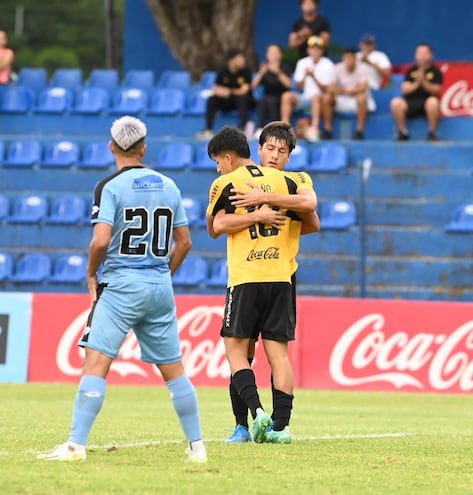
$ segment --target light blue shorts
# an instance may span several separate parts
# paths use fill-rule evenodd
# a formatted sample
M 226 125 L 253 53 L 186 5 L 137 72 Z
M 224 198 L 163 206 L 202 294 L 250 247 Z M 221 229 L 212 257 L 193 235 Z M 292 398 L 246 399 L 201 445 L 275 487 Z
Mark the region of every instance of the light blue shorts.
M 169 364 L 181 360 L 181 354 L 174 296 L 172 285 L 168 284 L 158 284 L 143 282 L 112 281 L 103 290 L 91 314 L 90 323 L 90 330 L 79 340 L 79 345 L 94 349 L 113 359 L 117 357 L 121 346 L 130 329 L 134 330 L 141 352 L 141 359 L 145 362 L 157 364 Z

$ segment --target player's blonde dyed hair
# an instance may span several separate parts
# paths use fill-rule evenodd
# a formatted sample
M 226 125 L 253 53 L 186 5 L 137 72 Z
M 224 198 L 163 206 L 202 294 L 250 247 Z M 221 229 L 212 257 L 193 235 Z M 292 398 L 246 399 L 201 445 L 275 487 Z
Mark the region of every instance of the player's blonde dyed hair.
M 126 151 L 145 138 L 147 134 L 147 129 L 145 124 L 140 120 L 131 116 L 124 116 L 114 121 L 110 131 L 113 140 L 121 150 Z

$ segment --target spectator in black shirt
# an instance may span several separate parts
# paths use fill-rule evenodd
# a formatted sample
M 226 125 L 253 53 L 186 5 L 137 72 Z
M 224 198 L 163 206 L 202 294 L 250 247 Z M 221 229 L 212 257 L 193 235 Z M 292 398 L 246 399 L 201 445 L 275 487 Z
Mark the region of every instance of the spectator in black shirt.
M 296 49 L 299 53 L 299 58 L 303 58 L 307 55 L 306 50 L 308 38 L 314 35 L 321 37 L 325 41 L 325 46 L 329 46 L 330 36 L 330 25 L 327 19 L 318 15 L 317 11 L 319 6 L 319 0 L 300 0 L 300 6 L 302 13 L 302 17 L 297 19 L 293 24 L 291 32 L 289 35 L 289 46 Z
M 224 111 L 237 110 L 239 114 L 239 124 L 241 129 L 244 129 L 248 121 L 248 111 L 255 107 L 256 103 L 253 97 L 251 84 L 252 80 L 252 75 L 251 71 L 248 67 L 244 53 L 238 49 L 230 49 L 227 53 L 226 59 L 227 63 L 226 67 L 220 70 L 217 74 L 213 90 L 213 95 L 208 98 L 205 118 L 206 126 L 204 131 L 198 133 L 197 137 L 203 139 L 207 139 L 213 136 L 212 128 L 216 113 L 220 110 Z
M 398 131 L 397 140 L 401 141 L 405 141 L 409 139 L 409 134 L 406 125 L 406 119 L 409 117 L 421 116 L 426 115 L 429 127 L 427 138 L 430 141 L 437 141 L 436 132 L 440 117 L 440 95 L 443 76 L 441 72 L 433 63 L 433 52 L 432 47 L 428 44 L 424 43 L 417 46 L 415 54 L 415 64 L 408 69 L 403 83 L 401 88 L 403 96 L 395 98 L 391 100 L 391 111 L 397 126 Z

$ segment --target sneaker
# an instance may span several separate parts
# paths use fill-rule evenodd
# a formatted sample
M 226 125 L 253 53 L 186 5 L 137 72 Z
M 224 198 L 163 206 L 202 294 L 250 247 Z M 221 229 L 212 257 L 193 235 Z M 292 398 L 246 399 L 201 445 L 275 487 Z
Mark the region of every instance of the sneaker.
M 257 414 L 253 424 L 253 436 L 254 442 L 258 443 L 262 443 L 265 441 L 266 437 L 267 428 L 272 424 L 272 419 L 263 409 L 259 408 L 256 410 Z
M 411 138 L 410 137 L 408 133 L 409 132 L 404 132 L 400 130 L 398 130 L 398 132 L 396 140 L 399 141 L 407 141 Z
M 79 461 L 86 460 L 86 451 L 85 446 L 81 445 L 71 442 L 67 442 L 57 447 L 51 453 L 40 454 L 36 457 L 39 459 L 51 460 L 60 461 Z
M 238 424 L 235 429 L 231 436 L 227 439 L 226 438 L 226 443 L 239 443 L 252 442 L 252 438 L 248 428 Z
M 361 130 L 356 130 L 353 136 L 353 140 L 364 140 L 364 132 Z
M 307 141 L 311 142 L 315 142 L 319 140 L 319 133 L 318 129 L 314 126 L 310 126 L 307 130 L 304 136 Z
M 288 444 L 292 442 L 292 436 L 287 425 L 283 430 L 279 431 L 271 430 L 266 432 L 266 442 L 271 443 L 284 444 Z
M 196 139 L 211 139 L 214 135 L 213 131 L 208 129 L 205 130 L 200 132 L 195 135 Z
M 427 136 L 427 140 L 430 141 L 437 141 L 439 140 L 437 136 L 434 131 L 429 131 Z
M 191 463 L 200 464 L 206 463 L 208 459 L 207 456 L 206 450 L 204 445 L 203 444 L 198 448 L 194 448 L 193 450 L 190 446 L 186 450 L 187 458 L 187 462 Z
M 323 132 L 322 130 L 321 138 L 325 140 L 331 140 L 333 137 L 333 132 L 330 130 L 324 130 Z

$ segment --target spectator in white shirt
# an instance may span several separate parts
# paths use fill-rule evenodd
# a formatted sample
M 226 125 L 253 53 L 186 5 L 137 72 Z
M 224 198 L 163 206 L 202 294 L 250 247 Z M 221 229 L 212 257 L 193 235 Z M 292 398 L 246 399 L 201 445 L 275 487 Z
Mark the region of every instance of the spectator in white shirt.
M 365 63 L 368 67 L 368 84 L 370 88 L 375 90 L 380 89 L 385 81 L 389 78 L 392 69 L 390 60 L 385 53 L 376 49 L 376 40 L 374 35 L 370 34 L 364 34 L 361 39 L 359 46 L 360 50 L 357 54 L 358 59 Z

